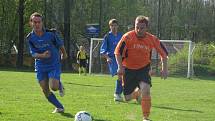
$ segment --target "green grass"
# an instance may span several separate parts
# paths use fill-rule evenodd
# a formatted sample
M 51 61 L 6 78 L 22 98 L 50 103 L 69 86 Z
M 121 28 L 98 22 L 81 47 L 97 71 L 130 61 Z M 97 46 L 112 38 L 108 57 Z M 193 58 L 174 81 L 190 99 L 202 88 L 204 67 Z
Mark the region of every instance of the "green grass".
M 62 99 L 56 91 L 56 95 L 64 105 L 66 110 L 64 114 L 53 114 L 51 113 L 54 108 L 44 97 L 38 84 L 35 78 L 35 74 L 32 72 L 22 72 L 0 71 L 0 121 L 73 121 L 75 113 L 82 110 L 89 111 L 96 121 L 141 121 L 142 115 L 140 105 L 133 101 L 126 103 L 117 103 L 113 101 L 113 96 L 115 79 L 108 76 L 80 76 L 76 74 L 66 73 L 61 74 L 66 90 L 66 95 Z M 150 117 L 153 121 L 215 121 L 215 78 L 203 79 L 198 79 L 198 78 L 190 80 L 185 78 L 170 77 L 166 80 L 162 80 L 158 77 L 153 77 L 152 80 L 153 85 L 152 90 L 152 109 Z

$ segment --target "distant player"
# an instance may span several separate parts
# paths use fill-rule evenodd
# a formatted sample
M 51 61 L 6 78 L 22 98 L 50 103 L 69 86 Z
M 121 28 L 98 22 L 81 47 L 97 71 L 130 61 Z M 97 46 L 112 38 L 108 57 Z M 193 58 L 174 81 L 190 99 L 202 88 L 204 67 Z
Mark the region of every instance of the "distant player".
M 86 69 L 88 61 L 88 57 L 86 52 L 84 46 L 80 46 L 80 48 L 78 49 L 80 49 L 77 54 L 77 62 L 79 65 L 79 74 L 80 76 L 83 69 L 84 75 L 86 75 Z
M 64 108 L 62 104 L 57 99 L 52 91 L 50 91 L 50 87 L 53 91 L 55 91 L 59 90 L 61 96 L 65 95 L 64 94 L 64 88 L 60 80 L 61 70 L 61 59 L 65 59 L 67 58 L 67 54 L 64 47 L 63 42 L 58 36 L 56 32 L 52 31 L 54 32 L 46 31 L 43 27 L 43 19 L 41 14 L 36 12 L 30 16 L 30 24 L 33 30 L 28 34 L 27 39 L 30 48 L 30 52 L 33 58 L 35 58 L 35 66 L 36 76 L 42 90 L 45 96 L 48 100 L 51 103 L 56 107 L 53 113 L 60 113 L 64 112 Z
M 163 48 L 158 38 L 151 34 L 147 32 L 148 25 L 149 21 L 148 22 L 148 17 L 142 16 L 138 16 L 135 21 L 135 29 L 124 34 L 122 38 L 118 44 L 115 50 L 115 54 L 118 65 L 118 71 L 117 69 L 118 76 L 123 78 L 123 92 L 125 96 L 125 100 L 128 101 L 132 99 L 136 99 L 137 97 L 141 96 L 141 104 L 143 115 L 143 121 L 150 121 L 149 118 L 151 106 L 151 99 L 150 92 L 151 82 L 151 78 L 149 74 L 150 69 L 151 57 L 151 52 L 153 48 L 161 55 L 161 63 L 162 61 L 161 68 L 161 77 L 164 79 L 168 78 L 167 77 L 167 53 L 165 52 L 165 48 Z M 139 86 L 140 92 L 136 91 L 137 86 L 138 88 Z
M 122 36 L 122 33 L 118 32 L 118 21 L 116 19 L 112 19 L 109 21 L 109 25 L 110 31 L 104 36 L 104 40 L 101 46 L 100 50 L 100 54 L 101 54 L 105 57 L 109 67 L 109 70 L 112 76 L 116 75 L 117 73 L 117 66 L 118 68 L 116 61 L 114 53 L 115 48 Z M 121 79 L 117 79 L 116 82 L 116 86 L 114 96 L 114 100 L 117 101 L 121 101 L 124 99 L 121 97 L 122 89 L 122 83 Z

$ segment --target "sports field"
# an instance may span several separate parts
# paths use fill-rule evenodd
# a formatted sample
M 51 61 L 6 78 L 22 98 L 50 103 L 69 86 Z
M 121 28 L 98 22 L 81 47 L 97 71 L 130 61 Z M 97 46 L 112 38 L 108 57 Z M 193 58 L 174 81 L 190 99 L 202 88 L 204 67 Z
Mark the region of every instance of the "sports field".
M 140 105 L 133 101 L 127 103 L 125 102 L 117 103 L 113 101 L 113 95 L 115 79 L 108 76 L 80 76 L 76 74 L 64 73 L 62 75 L 63 82 L 66 89 L 66 94 L 64 98 L 60 97 L 58 92 L 55 93 L 57 97 L 61 100 L 65 107 L 65 114 L 51 114 L 54 108 L 44 97 L 39 86 L 36 81 L 34 72 L 0 71 L 0 121 L 73 121 L 75 113 L 82 110 L 89 111 L 94 118 L 94 121 L 142 121 L 142 115 Z M 204 79 L 196 78 L 191 80 L 184 78 L 176 78 L 170 77 L 166 80 L 162 80 L 158 77 L 153 77 L 152 98 L 152 110 L 150 119 L 154 121 L 215 121 L 215 77 Z

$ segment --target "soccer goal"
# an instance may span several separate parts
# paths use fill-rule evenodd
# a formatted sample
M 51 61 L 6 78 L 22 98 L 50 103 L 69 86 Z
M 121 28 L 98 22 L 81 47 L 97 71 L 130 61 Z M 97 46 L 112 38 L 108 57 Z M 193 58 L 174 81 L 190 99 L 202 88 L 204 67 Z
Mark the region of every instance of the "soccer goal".
M 168 61 L 168 65 L 169 75 L 175 75 L 191 78 L 194 72 L 193 71 L 193 53 L 195 46 L 195 45 L 192 41 L 188 40 L 160 40 L 167 49 L 169 58 Z M 90 51 L 89 71 L 89 74 L 108 74 L 109 72 L 106 61 L 100 54 L 100 49 L 103 39 L 104 38 L 91 38 Z M 160 58 L 158 54 L 157 54 L 155 50 L 152 51 L 151 62 L 151 70 L 152 74 L 157 75 L 159 75 L 160 69 Z

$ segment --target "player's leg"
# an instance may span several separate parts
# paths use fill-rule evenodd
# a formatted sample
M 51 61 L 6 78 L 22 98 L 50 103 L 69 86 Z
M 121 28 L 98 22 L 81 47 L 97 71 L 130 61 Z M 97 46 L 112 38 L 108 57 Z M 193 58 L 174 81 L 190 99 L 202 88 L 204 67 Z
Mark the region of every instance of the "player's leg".
M 79 75 L 81 75 L 82 67 L 82 60 L 80 58 L 79 63 Z
M 122 81 L 119 79 L 116 80 L 115 89 L 114 100 L 117 101 L 122 101 L 123 100 L 121 96 L 122 90 L 123 90 L 122 85 Z
M 50 91 L 49 86 L 48 74 L 46 73 L 41 72 L 37 72 L 37 77 L 39 81 L 40 87 L 41 87 L 43 92 L 45 96 L 48 100 L 51 104 L 52 103 L 55 107 L 63 108 L 62 104 L 57 100 L 54 94 Z
M 142 110 L 143 114 L 143 119 L 147 121 L 149 117 L 150 113 L 151 105 L 151 98 L 150 94 L 151 82 L 151 78 L 149 74 L 150 66 L 151 65 L 149 65 L 145 67 L 139 71 L 137 75 L 140 81 L 139 84 L 139 86 L 142 98 L 141 103 Z
M 64 86 L 63 85 L 60 79 L 61 71 L 60 69 L 57 69 L 53 70 L 48 73 L 49 81 L 50 88 L 54 91 L 60 90 L 59 91 L 60 95 L 62 98 L 65 94 Z
M 149 118 L 151 106 L 151 102 L 150 89 L 150 85 L 149 84 L 142 81 L 140 83 L 140 88 L 142 97 L 141 104 L 143 114 L 143 118 L 146 120 Z
M 83 69 L 83 72 L 86 77 L 86 59 L 84 59 L 83 62 L 83 67 L 82 65 Z
M 117 101 L 121 101 L 124 99 L 121 97 L 122 91 L 123 93 L 122 80 L 121 79 L 117 79 L 115 83 L 115 87 L 114 100 Z M 116 60 L 113 56 L 111 59 L 112 59 L 111 63 L 108 63 L 109 69 L 110 72 L 112 76 L 116 75 L 118 67 Z
M 79 64 L 79 75 L 81 75 L 81 66 Z
M 55 91 L 59 90 L 60 94 L 60 96 L 63 96 L 64 95 L 64 91 L 63 86 L 60 80 L 60 76 L 61 72 L 60 69 L 55 69 L 57 70 L 53 70 L 48 73 L 49 81 L 50 88 L 54 91 Z M 53 97 L 56 102 L 58 102 L 58 105 L 56 105 L 56 109 L 52 112 L 55 113 L 60 113 L 64 112 L 64 108 L 63 106 L 58 99 L 54 96 L 55 97 Z
M 125 75 L 123 77 L 123 92 L 125 96 L 125 100 L 128 101 L 133 100 L 131 99 L 136 99 L 137 92 L 136 90 L 139 84 L 138 79 L 137 81 L 135 74 L 136 76 L 135 72 L 136 73 L 134 70 L 126 69 L 125 70 Z

